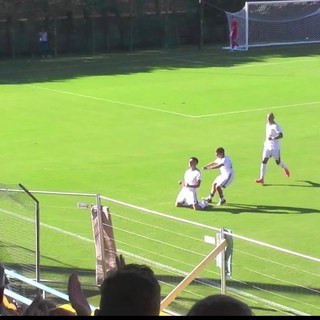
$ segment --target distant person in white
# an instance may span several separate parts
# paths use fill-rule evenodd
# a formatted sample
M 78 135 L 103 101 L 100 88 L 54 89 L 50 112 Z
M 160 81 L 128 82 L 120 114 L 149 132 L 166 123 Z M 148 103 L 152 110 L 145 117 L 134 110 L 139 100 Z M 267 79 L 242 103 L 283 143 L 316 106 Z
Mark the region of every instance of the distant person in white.
M 274 121 L 275 117 L 273 113 L 267 114 L 266 135 L 262 156 L 262 162 L 260 168 L 260 177 L 256 181 L 256 183 L 264 184 L 264 180 L 266 172 L 266 168 L 269 158 L 274 157 L 276 164 L 280 166 L 283 169 L 286 176 L 289 177 L 290 173 L 286 165 L 281 161 L 280 152 L 280 142 L 279 140 L 283 138 L 283 134 L 281 126 Z
M 197 189 L 200 187 L 202 178 L 201 171 L 197 168 L 198 160 L 196 157 L 190 157 L 188 164 L 189 168 L 185 172 L 183 181 L 179 179 L 178 184 L 182 187 L 176 199 L 175 207 L 189 207 L 195 210 L 202 210 L 208 205 L 204 201 L 200 203 L 198 202 L 197 193 Z
M 209 203 L 211 203 L 216 191 L 218 191 L 219 197 L 219 201 L 216 205 L 224 205 L 226 202 L 223 192 L 222 188 L 226 188 L 228 186 L 233 182 L 234 178 L 234 171 L 232 163 L 230 157 L 226 155 L 223 147 L 216 148 L 216 159 L 205 166 L 202 170 L 220 169 L 220 174 L 214 180 L 211 187 L 210 193 L 208 197 L 203 199 Z

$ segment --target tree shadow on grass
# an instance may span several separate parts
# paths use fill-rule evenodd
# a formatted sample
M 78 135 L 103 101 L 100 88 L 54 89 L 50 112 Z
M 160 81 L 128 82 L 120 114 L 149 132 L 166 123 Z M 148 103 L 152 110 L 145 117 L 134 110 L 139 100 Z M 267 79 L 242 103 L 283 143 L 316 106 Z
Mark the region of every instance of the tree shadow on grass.
M 148 73 L 160 69 L 171 70 L 183 68 L 190 70 L 202 70 L 205 68 L 221 68 L 245 65 L 266 61 L 271 57 L 281 57 L 285 58 L 296 57 L 313 57 L 317 58 L 319 55 L 319 46 L 316 44 L 289 46 L 262 47 L 252 48 L 248 51 L 240 52 L 233 54 L 226 54 L 226 50 L 221 50 L 221 44 L 213 46 L 207 46 L 200 50 L 195 46 L 180 46 L 179 48 L 165 49 L 161 48 L 152 50 L 139 50 L 131 52 L 118 52 L 102 53 L 92 56 L 91 52 L 86 54 L 82 53 L 71 55 L 67 54 L 48 59 L 34 58 L 8 59 L 0 60 L 0 85 L 17 84 L 26 84 L 48 82 L 62 81 L 72 79 L 77 79 L 83 77 L 107 75 L 125 75 L 141 73 Z M 285 75 L 272 75 L 275 77 L 282 77 Z M 266 77 L 266 75 L 261 73 L 261 77 Z

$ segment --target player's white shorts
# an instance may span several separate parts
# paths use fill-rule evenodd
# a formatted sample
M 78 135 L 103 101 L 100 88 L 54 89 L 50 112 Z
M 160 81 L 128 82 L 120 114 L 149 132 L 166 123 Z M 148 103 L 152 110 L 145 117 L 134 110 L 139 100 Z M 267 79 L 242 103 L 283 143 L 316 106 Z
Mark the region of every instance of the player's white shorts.
M 262 160 L 266 158 L 269 158 L 274 157 L 275 160 L 279 160 L 280 158 L 280 151 L 281 150 L 277 149 L 264 148 L 263 151 L 262 156 Z
M 182 187 L 177 197 L 176 202 L 182 203 L 184 202 L 188 205 L 193 205 L 197 203 L 198 203 L 196 188 Z
M 219 187 L 225 188 L 231 184 L 233 182 L 234 178 L 234 172 L 233 172 L 228 175 L 221 175 L 217 176 L 213 183 L 217 185 L 215 186 L 221 186 Z

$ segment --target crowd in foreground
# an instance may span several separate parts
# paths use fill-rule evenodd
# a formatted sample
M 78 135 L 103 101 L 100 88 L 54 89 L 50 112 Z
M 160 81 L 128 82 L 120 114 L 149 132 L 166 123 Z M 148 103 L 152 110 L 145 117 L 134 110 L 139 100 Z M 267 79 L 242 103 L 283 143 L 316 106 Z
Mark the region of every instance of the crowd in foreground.
M 161 307 L 161 287 L 152 269 L 148 266 L 144 264 L 126 264 L 122 255 L 116 257 L 116 268 L 108 272 L 100 287 L 100 299 L 99 308 L 92 311 L 87 299 L 82 289 L 78 276 L 74 273 L 69 276 L 68 287 L 68 294 L 70 303 L 73 310 L 68 310 L 54 304 L 51 301 L 45 300 L 39 292 L 30 305 L 24 308 L 19 309 L 10 307 L 10 303 L 4 293 L 4 289 L 8 283 L 3 266 L 0 263 L 0 315 L 15 316 L 121 316 L 159 316 Z M 187 316 L 208 316 L 212 315 L 229 316 L 253 316 L 253 313 L 249 305 L 231 296 L 219 294 L 214 294 L 197 301 L 188 311 Z

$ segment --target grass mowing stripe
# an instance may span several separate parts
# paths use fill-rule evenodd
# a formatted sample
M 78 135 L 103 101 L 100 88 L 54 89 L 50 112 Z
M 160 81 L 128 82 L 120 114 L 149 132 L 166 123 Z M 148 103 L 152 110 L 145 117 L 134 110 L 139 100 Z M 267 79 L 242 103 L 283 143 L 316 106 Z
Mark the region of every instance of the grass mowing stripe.
M 26 86 L 38 89 L 50 91 L 51 92 L 55 92 L 63 94 L 77 96 L 77 97 L 89 99 L 101 101 L 133 107 L 157 112 L 164 113 L 181 116 L 183 117 L 192 118 L 197 119 L 195 118 L 213 117 L 246 113 L 256 112 L 273 109 L 278 109 L 296 107 L 306 106 L 310 106 L 320 104 L 320 101 L 308 102 L 304 103 L 294 104 L 285 105 L 261 108 L 257 108 L 237 111 L 233 111 L 221 113 L 217 113 L 198 115 L 194 115 L 196 116 L 181 113 L 163 110 L 156 108 L 150 107 L 134 104 L 102 98 L 75 93 L 54 89 L 47 88 L 39 86 L 24 84 Z

